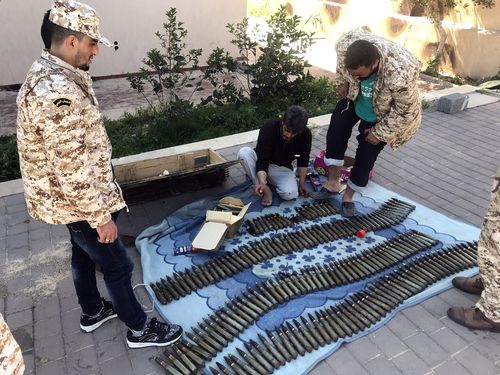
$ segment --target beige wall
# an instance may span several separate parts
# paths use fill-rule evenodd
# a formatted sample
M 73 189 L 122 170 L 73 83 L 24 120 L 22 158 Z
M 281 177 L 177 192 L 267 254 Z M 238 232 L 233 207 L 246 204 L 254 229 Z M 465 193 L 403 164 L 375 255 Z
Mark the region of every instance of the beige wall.
M 439 39 L 435 28 L 428 18 L 410 16 L 411 7 L 408 0 L 308 0 L 272 0 L 287 4 L 287 8 L 306 19 L 315 15 L 321 19 L 321 27 L 317 30 L 328 40 L 335 41 L 346 31 L 356 27 L 368 26 L 375 33 L 386 37 L 404 45 L 425 63 L 429 60 L 435 50 Z M 469 6 L 446 17 L 445 28 L 448 34 L 446 64 L 443 68 L 444 72 L 477 78 L 492 76 L 498 73 L 500 69 L 500 0 L 494 9 L 484 9 L 473 5 L 472 0 L 468 0 Z M 247 0 L 251 2 L 260 0 Z
M 128 0 L 89 0 L 84 1 L 96 9 L 101 19 L 101 33 L 113 42 L 118 40 L 120 48 L 116 51 L 101 46 L 100 56 L 93 62 L 91 69 L 92 76 L 104 76 L 138 71 L 147 51 L 159 45 L 154 33 L 160 30 L 165 19 L 165 13 L 168 8 L 175 7 L 178 11 L 178 20 L 183 21 L 188 31 L 188 43 L 190 48 L 202 48 L 206 54 L 216 47 L 230 48 L 230 37 L 225 28 L 226 23 L 241 21 L 246 15 L 246 0 L 214 0 L 206 1 L 184 0 L 150 0 L 146 1 Z M 50 8 L 52 0 L 0 0 L 0 86 L 22 83 L 31 63 L 39 56 L 43 46 L 40 36 L 40 26 L 44 11 Z

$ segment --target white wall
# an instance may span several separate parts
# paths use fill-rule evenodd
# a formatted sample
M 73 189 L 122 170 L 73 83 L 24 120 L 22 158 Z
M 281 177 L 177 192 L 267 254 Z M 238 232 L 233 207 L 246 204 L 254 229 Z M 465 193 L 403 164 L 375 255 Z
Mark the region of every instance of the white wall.
M 93 62 L 90 73 L 94 76 L 105 76 L 137 71 L 148 50 L 159 46 L 158 40 L 154 33 L 160 30 L 166 19 L 165 12 L 172 6 L 178 9 L 178 20 L 184 22 L 188 32 L 188 46 L 192 48 L 202 48 L 206 56 L 212 49 L 218 46 L 230 49 L 230 36 L 225 27 L 227 23 L 240 22 L 246 15 L 246 0 L 214 0 L 206 1 L 184 0 L 147 0 L 143 1 L 131 0 L 86 0 L 85 2 L 95 8 L 101 19 L 101 33 L 112 41 L 119 41 L 118 51 L 102 46 L 100 54 Z M 52 0 L 0 0 L 0 86 L 22 83 L 31 64 L 40 55 L 43 45 L 40 35 L 40 27 L 44 12 L 51 7 Z

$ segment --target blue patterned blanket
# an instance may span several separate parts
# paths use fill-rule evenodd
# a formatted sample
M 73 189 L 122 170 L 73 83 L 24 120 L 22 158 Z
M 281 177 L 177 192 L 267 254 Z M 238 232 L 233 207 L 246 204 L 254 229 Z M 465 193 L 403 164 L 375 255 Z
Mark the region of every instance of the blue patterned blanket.
M 360 213 L 367 213 L 374 210 L 391 197 L 396 197 L 417 207 L 403 223 L 388 229 L 368 233 L 361 239 L 353 236 L 301 251 L 271 259 L 237 274 L 233 277 L 219 282 L 166 305 L 162 305 L 155 300 L 155 307 L 163 318 L 181 325 L 187 330 L 195 326 L 205 317 L 250 286 L 274 275 L 280 271 L 298 270 L 306 266 L 341 259 L 373 246 L 410 229 L 415 229 L 440 241 L 439 246 L 447 246 L 463 241 L 476 241 L 479 235 L 479 229 L 452 219 L 387 190 L 371 182 L 364 194 L 355 196 L 356 205 Z M 238 197 L 246 203 L 253 201 L 245 220 L 272 213 L 291 216 L 299 206 L 312 203 L 312 199 L 302 198 L 286 203 L 275 196 L 272 207 L 263 208 L 247 184 L 243 184 L 220 196 L 195 202 L 171 214 L 159 224 L 146 229 L 138 237 L 136 243 L 140 252 L 145 284 L 157 281 L 162 277 L 204 263 L 211 258 L 232 250 L 256 238 L 248 233 L 245 224 L 234 238 L 226 239 L 218 252 L 173 256 L 173 247 L 189 244 L 204 221 L 206 210 L 213 208 L 220 197 L 230 195 Z M 236 352 L 235 347 L 242 347 L 242 340 L 254 339 L 265 330 L 272 330 L 288 319 L 300 317 L 316 309 L 333 305 L 350 293 L 360 291 L 368 282 L 375 281 L 373 277 L 352 284 L 306 295 L 283 304 L 268 313 L 246 330 L 208 365 L 212 365 L 217 361 L 223 362 L 223 355 Z M 274 373 L 279 374 L 304 374 L 311 370 L 317 362 L 328 356 L 341 345 L 342 340 L 307 354 L 284 366 Z M 344 341 L 350 341 L 369 333 L 386 323 L 399 311 L 443 291 L 451 286 L 451 276 L 408 300 L 377 324 Z M 317 224 L 341 217 L 337 215 L 313 220 Z M 471 269 L 460 273 L 468 276 L 477 273 L 477 269 Z M 298 225 L 278 231 L 285 232 L 298 229 Z M 274 234 L 268 233 L 258 237 L 258 239 Z

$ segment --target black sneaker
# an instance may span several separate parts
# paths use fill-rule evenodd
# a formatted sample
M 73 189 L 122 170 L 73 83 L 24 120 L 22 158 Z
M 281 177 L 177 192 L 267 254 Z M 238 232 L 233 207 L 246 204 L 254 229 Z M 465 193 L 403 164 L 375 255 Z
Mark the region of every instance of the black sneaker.
M 103 305 L 100 311 L 96 317 L 90 317 L 86 315 L 82 314 L 80 321 L 80 328 L 84 331 L 89 333 L 95 330 L 107 321 L 111 319 L 118 317 L 114 309 L 112 303 L 102 298 Z
M 143 332 L 140 336 L 134 336 L 130 328 L 127 333 L 127 345 L 131 348 L 141 348 L 153 346 L 167 346 L 175 342 L 181 338 L 183 331 L 181 327 L 177 325 L 160 322 L 155 318 L 152 318 L 147 325 Z

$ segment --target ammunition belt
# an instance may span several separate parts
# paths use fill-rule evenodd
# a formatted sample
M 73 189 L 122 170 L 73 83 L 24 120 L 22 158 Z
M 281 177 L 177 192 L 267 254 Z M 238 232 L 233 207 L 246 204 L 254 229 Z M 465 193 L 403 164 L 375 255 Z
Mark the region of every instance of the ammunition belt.
M 430 285 L 450 275 L 476 265 L 477 249 L 477 242 L 453 245 L 424 256 L 417 257 L 360 291 L 349 296 L 335 306 L 318 310 L 308 316 L 285 323 L 272 332 L 267 332 L 268 339 L 259 334 L 258 341 L 252 340 L 245 343 L 243 348 L 236 348 L 240 358 L 230 355 L 223 357 L 229 367 L 217 362 L 218 369 L 210 367 L 211 374 L 246 374 L 257 375 L 270 374 L 276 369 L 300 356 L 341 339 L 352 336 L 374 325 L 410 297 L 423 291 Z M 236 301 L 231 304 L 239 309 L 222 309 L 204 321 L 193 333 L 187 335 L 194 343 L 183 340 L 173 345 L 171 351 L 166 351 L 166 360 L 156 359 L 168 373 L 176 375 L 192 374 L 204 367 L 206 361 L 210 360 L 247 326 L 254 322 L 258 314 L 257 303 L 248 303 L 245 309 L 241 308 L 242 302 Z M 265 298 L 260 298 L 260 303 L 264 302 Z
M 313 220 L 317 218 L 334 215 L 338 213 L 338 209 L 327 201 L 319 202 L 306 205 L 296 209 L 297 215 L 290 217 L 291 218 L 277 214 L 271 214 L 258 217 L 247 221 L 246 223 L 249 233 L 253 235 L 259 235 L 266 232 L 282 229 L 305 220 Z
M 316 224 L 294 232 L 283 234 L 279 234 L 272 238 L 266 238 L 244 245 L 233 251 L 213 259 L 202 265 L 189 268 L 182 272 L 174 273 L 172 277 L 166 276 L 159 281 L 150 285 L 155 294 L 157 300 L 162 304 L 166 304 L 173 300 L 177 300 L 192 292 L 220 281 L 264 261 L 272 258 L 308 248 L 314 248 L 318 245 L 354 235 L 360 228 L 370 231 L 382 229 L 390 227 L 401 222 L 413 211 L 415 207 L 399 200 L 393 198 L 386 202 L 378 209 L 371 213 L 350 219 L 338 220 L 333 223 Z
M 226 305 L 212 314 L 190 332 L 185 333 L 192 341 L 202 346 L 207 339 L 211 344 L 204 348 L 211 358 L 238 335 L 266 313 L 284 302 L 306 294 L 339 286 L 358 281 L 385 269 L 390 268 L 399 262 L 423 250 L 435 245 L 437 241 L 425 235 L 415 231 L 410 231 L 373 247 L 359 254 L 344 259 L 339 262 L 335 261 L 320 266 L 310 267 L 300 272 L 282 273 L 277 277 L 276 281 L 270 280 L 261 283 L 243 293 L 244 299 L 240 296 L 235 297 Z

